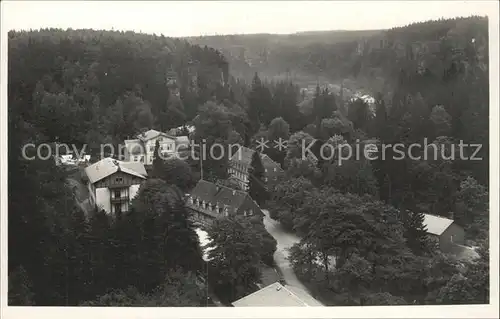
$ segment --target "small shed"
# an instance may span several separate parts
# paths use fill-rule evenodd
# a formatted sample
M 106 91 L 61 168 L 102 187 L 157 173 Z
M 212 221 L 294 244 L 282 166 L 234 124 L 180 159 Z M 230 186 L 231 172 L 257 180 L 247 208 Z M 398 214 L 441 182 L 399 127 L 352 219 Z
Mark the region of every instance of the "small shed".
M 463 228 L 457 224 L 451 219 L 439 216 L 428 214 L 424 214 L 424 224 L 430 237 L 436 241 L 441 251 L 447 253 L 452 253 L 455 246 L 464 244 L 465 233 Z

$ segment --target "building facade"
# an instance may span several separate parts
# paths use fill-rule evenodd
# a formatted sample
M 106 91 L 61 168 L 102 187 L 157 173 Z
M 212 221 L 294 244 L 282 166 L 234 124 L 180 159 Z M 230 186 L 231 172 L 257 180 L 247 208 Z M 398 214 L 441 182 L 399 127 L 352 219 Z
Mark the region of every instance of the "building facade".
M 186 205 L 190 213 L 190 218 L 197 226 L 206 227 L 210 225 L 215 219 L 225 217 L 235 216 L 256 217 L 262 219 L 264 215 L 259 206 L 246 192 L 232 189 L 224 186 L 215 184 L 204 180 L 200 180 L 191 193 L 187 195 L 186 201 Z
M 229 176 L 237 182 L 241 189 L 246 190 L 248 189 L 249 176 L 248 175 L 251 165 L 252 157 L 255 151 L 246 147 L 242 147 L 229 159 L 229 166 L 228 170 Z M 264 169 L 264 181 L 268 187 L 278 182 L 280 176 L 281 176 L 285 173 L 279 164 L 273 161 L 270 157 L 265 154 L 261 154 L 261 158 Z
M 152 165 L 155 155 L 156 142 L 158 141 L 160 145 L 160 151 L 164 159 L 178 156 L 179 149 L 188 147 L 189 139 L 185 136 L 174 136 L 154 130 L 150 130 L 138 135 L 135 139 L 125 140 L 125 161 L 130 162 L 140 162 L 147 166 Z
M 424 227 L 425 225 L 430 239 L 434 241 L 442 252 L 447 253 L 453 253 L 456 249 L 454 248 L 458 245 L 464 245 L 465 239 L 465 233 L 463 228 L 454 222 L 454 220 L 442 217 L 429 214 L 424 214 Z
M 106 158 L 84 169 L 88 178 L 88 186 L 90 204 L 97 209 L 102 209 L 109 214 L 115 214 L 129 211 L 131 200 L 136 196 L 141 184 L 147 179 L 147 174 L 144 165 L 141 163 L 117 161 L 111 158 Z

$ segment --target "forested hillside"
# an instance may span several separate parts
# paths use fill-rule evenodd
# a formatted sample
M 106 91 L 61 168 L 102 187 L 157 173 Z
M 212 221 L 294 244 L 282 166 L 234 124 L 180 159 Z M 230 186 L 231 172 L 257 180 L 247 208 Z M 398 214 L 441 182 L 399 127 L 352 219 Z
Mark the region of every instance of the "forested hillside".
M 9 32 L 9 229 L 9 304 L 64 305 L 77 305 L 87 301 L 93 304 L 178 305 L 206 305 L 205 291 L 197 277 L 201 260 L 197 238 L 187 222 L 182 198 L 175 186 L 154 180 L 144 189 L 157 194 L 156 201 L 138 199 L 134 203 L 132 212 L 113 222 L 101 211 L 88 218 L 75 204 L 73 191 L 67 183 L 68 173 L 50 158 L 29 160 L 21 156 L 24 144 L 32 142 L 37 145 L 57 141 L 80 147 L 87 143 L 87 151 L 96 154 L 103 143 L 123 143 L 123 139 L 146 129 L 156 128 L 164 130 L 184 124 L 196 115 L 198 106 L 216 95 L 217 90 L 228 77 L 227 64 L 221 54 L 214 50 L 190 45 L 183 41 L 152 35 L 106 31 L 45 29 L 40 31 Z M 176 239 L 161 243 L 165 225 L 183 233 L 175 235 Z M 146 205 L 162 208 L 153 215 L 146 213 L 152 211 Z M 173 256 L 181 250 L 189 262 Z M 165 267 L 166 261 L 162 251 L 168 251 L 170 267 Z M 123 289 L 106 296 L 113 289 Z M 30 150 L 27 155 L 31 157 L 36 151 Z M 184 248 L 176 247 L 180 242 Z M 169 280 L 164 282 L 167 272 Z
M 217 48 L 224 54 L 230 63 L 232 74 L 243 79 L 250 80 L 256 71 L 268 78 L 276 79 L 292 75 L 297 81 L 308 76 L 315 80 L 317 76 L 317 70 L 303 70 L 299 68 L 305 61 L 284 60 L 292 51 L 307 52 L 314 48 L 314 44 L 330 45 L 353 41 L 375 35 L 381 34 L 382 30 L 369 30 L 365 31 L 329 31 L 301 32 L 287 35 L 265 34 L 233 35 L 226 35 L 191 37 L 187 38 L 190 43 Z M 291 59 L 303 59 L 303 56 L 290 56 Z
M 265 35 L 216 36 L 212 37 L 190 38 L 191 42 L 207 44 L 214 43 L 214 47 L 232 50 L 234 44 L 244 46 L 246 51 L 257 52 L 268 52 L 264 61 L 274 68 L 278 67 L 283 72 L 297 73 L 296 77 L 290 77 L 299 88 L 310 83 L 310 79 L 319 80 L 320 85 L 344 82 L 345 86 L 353 91 L 360 89 L 374 96 L 381 94 L 388 108 L 397 104 L 406 95 L 420 96 L 428 117 L 434 105 L 442 105 L 452 118 L 452 137 L 475 143 L 483 143 L 482 156 L 487 160 L 473 164 L 478 171 L 476 177 L 486 184 L 488 179 L 488 101 L 489 97 L 488 46 L 488 28 L 487 19 L 482 17 L 472 17 L 423 22 L 384 31 L 321 33 L 323 42 L 318 41 L 317 33 L 285 36 Z M 231 69 L 238 73 L 239 57 L 232 55 L 229 59 Z M 268 68 L 264 66 L 255 68 L 262 71 L 263 82 Z M 282 49 L 282 41 L 291 47 Z M 308 99 L 308 96 L 299 96 L 297 100 Z M 246 48 L 257 48 L 257 42 L 262 48 L 252 50 Z M 312 107 L 312 100 L 304 103 Z M 340 99 L 338 89 L 335 93 Z M 292 41 L 296 37 L 301 40 Z M 408 103 L 404 102 L 406 108 Z
M 20 114 L 51 140 L 57 139 L 69 143 L 99 143 L 110 139 L 116 141 L 132 135 L 141 129 L 154 127 L 165 130 L 184 124 L 185 118 L 193 118 L 196 112 L 197 104 L 207 100 L 214 95 L 217 88 L 228 79 L 228 66 L 223 56 L 215 50 L 190 45 L 184 41 L 159 36 L 121 32 L 82 30 L 59 30 L 48 29 L 34 32 L 10 32 L 9 38 L 9 110 L 14 114 Z M 191 103 L 180 104 L 174 93 L 181 88 L 181 96 L 189 95 Z M 165 114 L 170 110 L 177 115 L 173 118 Z
M 416 64 L 437 72 L 446 65 L 439 65 L 436 60 L 442 58 L 436 54 L 443 48 L 452 47 L 458 51 L 470 50 L 471 38 L 475 38 L 474 47 L 480 51 L 478 58 L 481 63 L 488 63 L 487 34 L 487 19 L 482 17 L 472 17 L 423 22 L 388 30 L 354 31 L 307 32 L 290 35 L 239 35 L 196 37 L 187 39 L 192 43 L 206 45 L 219 49 L 227 56 L 233 73 L 249 78 L 257 71 L 268 77 L 273 77 L 279 74 L 284 77 L 287 73 L 298 83 L 308 83 L 318 78 L 335 83 L 352 78 L 358 80 L 351 84 L 353 89 L 363 87 L 373 93 L 383 88 L 385 83 L 393 85 L 400 69 L 405 62 L 405 57 L 411 52 Z

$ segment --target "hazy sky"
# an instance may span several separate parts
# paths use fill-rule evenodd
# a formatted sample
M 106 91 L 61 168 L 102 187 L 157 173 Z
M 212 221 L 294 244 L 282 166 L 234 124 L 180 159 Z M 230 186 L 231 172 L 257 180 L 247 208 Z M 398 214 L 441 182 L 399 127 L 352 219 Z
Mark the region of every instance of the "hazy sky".
M 445 17 L 480 15 L 487 15 L 498 6 L 498 1 L 289 1 L 187 1 L 181 2 L 159 1 L 16 1 L 2 1 L 2 24 L 7 29 L 36 29 L 42 27 L 130 30 L 174 36 L 183 36 L 207 34 L 268 33 L 291 33 L 299 31 L 344 29 L 344 30 L 389 28 L 414 22 Z

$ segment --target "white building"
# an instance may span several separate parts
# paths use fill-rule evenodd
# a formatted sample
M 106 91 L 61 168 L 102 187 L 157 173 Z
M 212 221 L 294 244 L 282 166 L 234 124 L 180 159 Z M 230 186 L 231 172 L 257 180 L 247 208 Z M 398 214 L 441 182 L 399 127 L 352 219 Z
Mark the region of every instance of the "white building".
M 155 153 L 156 142 L 159 141 L 161 154 L 166 159 L 177 155 L 180 148 L 186 147 L 189 142 L 188 138 L 184 136 L 175 136 L 154 130 L 149 130 L 138 135 L 136 139 L 125 140 L 125 161 L 130 162 L 140 162 L 146 165 L 152 165 Z
M 97 209 L 104 209 L 107 213 L 114 214 L 128 211 L 130 207 L 130 202 L 136 195 L 142 182 L 146 180 L 147 174 L 144 165 L 138 162 L 124 162 L 115 160 L 111 158 L 106 158 L 84 169 L 88 178 L 88 188 L 90 196 L 89 203 Z

